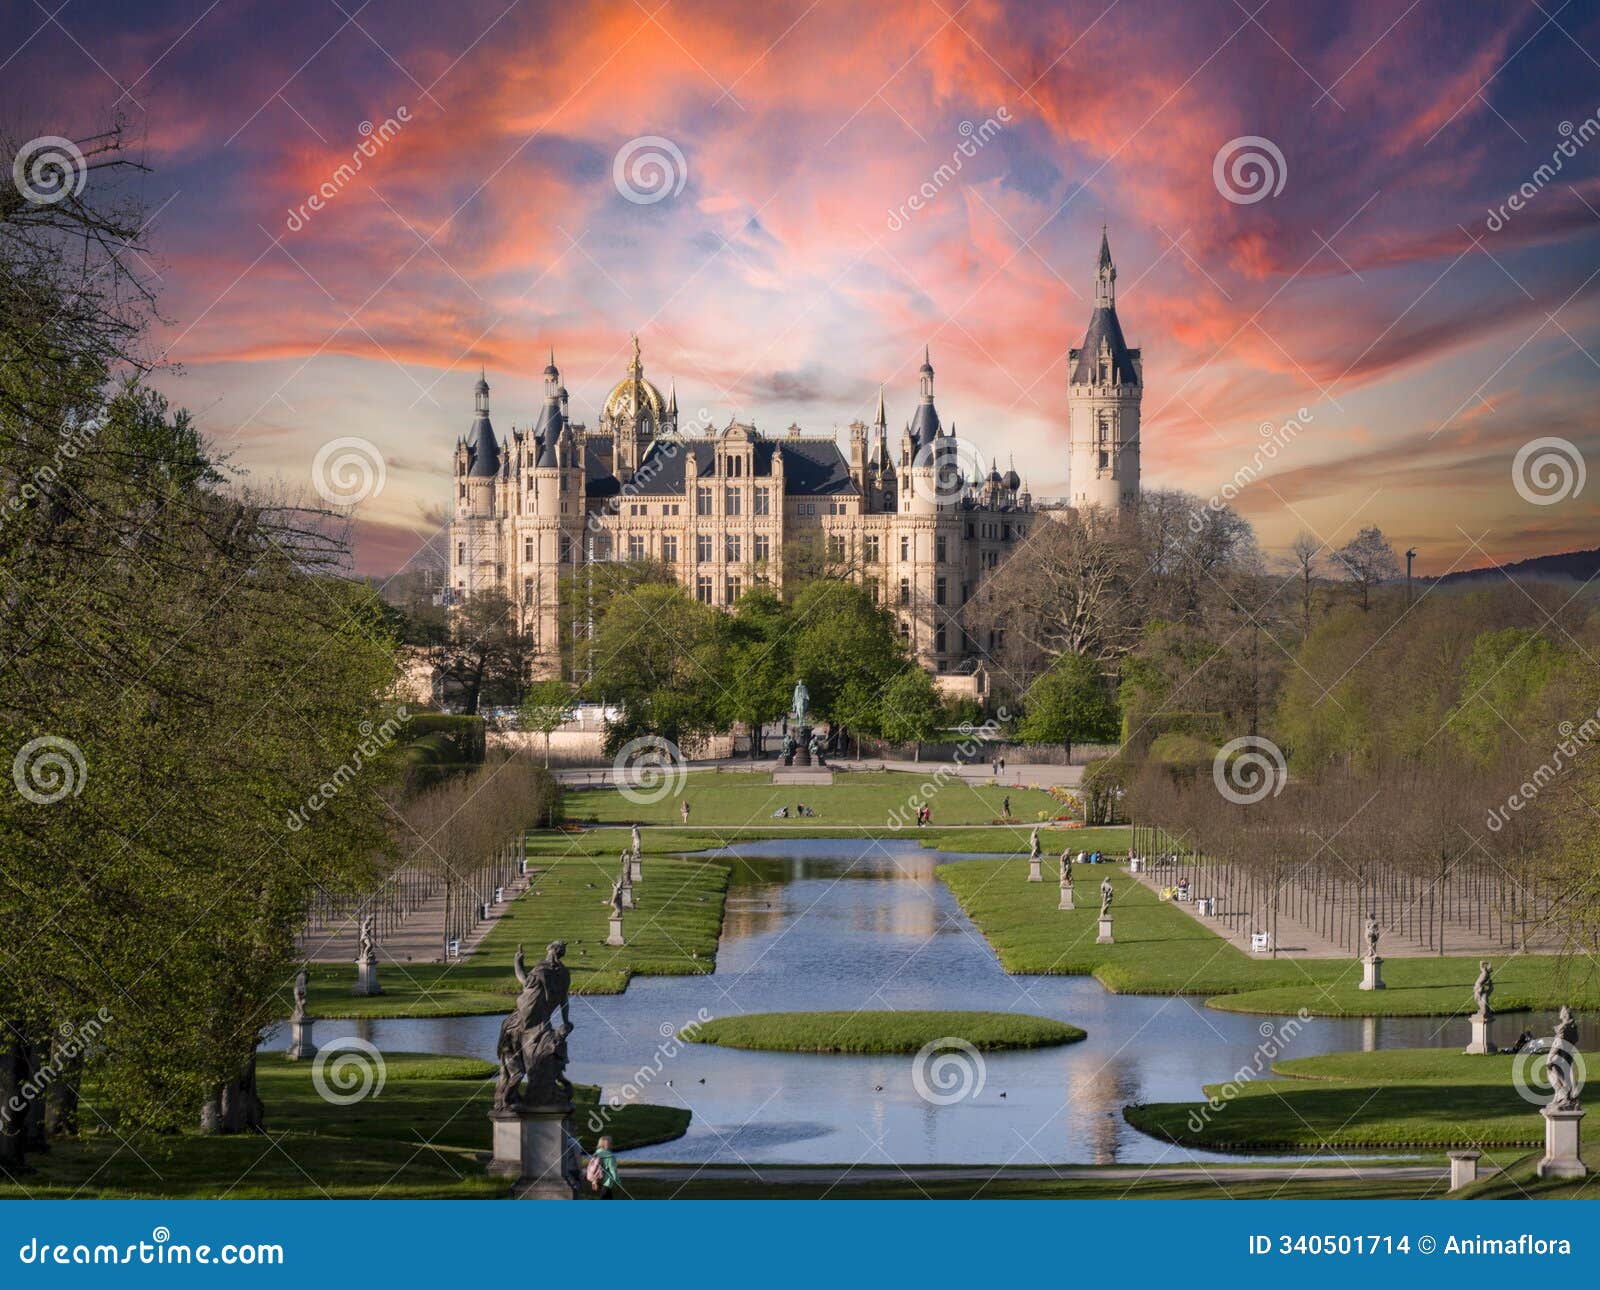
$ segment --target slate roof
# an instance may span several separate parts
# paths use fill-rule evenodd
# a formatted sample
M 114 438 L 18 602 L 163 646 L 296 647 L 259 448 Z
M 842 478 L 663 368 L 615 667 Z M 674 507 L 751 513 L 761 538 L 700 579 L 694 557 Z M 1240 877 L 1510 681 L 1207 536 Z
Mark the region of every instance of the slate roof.
M 1072 383 L 1094 383 L 1095 367 L 1103 341 L 1109 342 L 1112 359 L 1114 381 L 1120 384 L 1136 384 L 1138 380 L 1132 358 L 1137 352 L 1126 345 L 1114 307 L 1101 306 L 1094 310 L 1082 347 L 1077 352 L 1077 360 L 1071 376 Z
M 808 496 L 847 494 L 856 492 L 845 457 L 835 442 L 827 440 L 786 439 L 779 441 L 759 441 L 753 445 L 754 473 L 757 478 L 773 476 L 774 455 L 782 453 L 786 494 Z M 709 476 L 713 473 L 717 448 L 715 442 L 656 439 L 649 445 L 631 484 L 631 491 L 648 496 L 681 496 L 685 493 L 686 461 L 693 454 L 699 475 Z M 595 471 L 591 466 L 589 492 L 596 496 Z
M 501 461 L 499 447 L 487 412 L 476 415 L 465 442 L 469 453 L 468 476 L 478 478 L 492 478 L 498 475 Z

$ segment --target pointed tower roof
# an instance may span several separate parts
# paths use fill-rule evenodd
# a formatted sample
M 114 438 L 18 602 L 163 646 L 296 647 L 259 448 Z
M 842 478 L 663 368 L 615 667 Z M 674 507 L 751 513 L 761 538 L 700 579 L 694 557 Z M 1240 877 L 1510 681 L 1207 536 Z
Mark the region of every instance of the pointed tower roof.
M 934 404 L 933 385 L 934 370 L 931 364 L 929 349 L 925 344 L 924 361 L 920 369 L 921 381 L 920 401 L 910 421 L 908 429 L 919 449 L 929 444 L 940 432 L 940 421 Z
M 886 413 L 884 399 L 884 392 L 881 384 L 878 396 L 877 409 L 873 425 L 881 429 L 886 427 Z
M 475 407 L 474 420 L 465 438 L 470 460 L 468 475 L 475 478 L 494 478 L 499 472 L 501 461 L 500 449 L 489 417 L 489 387 L 484 369 L 480 368 L 480 377 L 475 386 Z
M 1096 304 L 1082 345 L 1078 351 L 1069 376 L 1070 383 L 1093 384 L 1098 382 L 1098 363 L 1103 350 L 1110 355 L 1112 384 L 1137 385 L 1139 379 L 1134 363 L 1136 352 L 1126 344 L 1116 312 L 1114 299 L 1115 267 L 1109 248 L 1108 236 L 1103 225 L 1096 277 Z

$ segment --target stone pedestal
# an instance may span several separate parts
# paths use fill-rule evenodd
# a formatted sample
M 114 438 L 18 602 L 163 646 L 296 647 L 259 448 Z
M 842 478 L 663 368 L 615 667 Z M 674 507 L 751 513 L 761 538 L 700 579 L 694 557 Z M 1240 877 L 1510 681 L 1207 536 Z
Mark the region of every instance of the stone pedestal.
M 1058 908 L 1061 910 L 1071 910 L 1075 909 L 1074 900 L 1073 888 L 1062 888 L 1060 892 L 1060 900 Z
M 488 1173 L 513 1179 L 511 1196 L 516 1199 L 576 1199 L 578 1173 L 577 1158 L 570 1127 L 571 1105 L 527 1108 L 491 1113 L 493 1153 Z
M 1588 1174 L 1580 1156 L 1580 1124 L 1585 1112 L 1581 1107 L 1558 1109 L 1553 1106 L 1540 1109 L 1546 1123 L 1545 1153 L 1537 1168 L 1538 1177 L 1583 1178 Z
M 373 996 L 383 994 L 378 981 L 376 961 L 357 962 L 357 981 L 352 993 L 358 996 Z
M 809 750 L 809 743 L 811 736 L 811 727 L 807 725 L 801 725 L 794 735 L 796 745 L 792 765 L 809 768 L 814 763 Z
M 606 941 L 606 945 L 618 947 L 625 945 L 623 933 L 623 919 L 619 916 L 612 916 L 609 920 L 609 933 Z
M 630 859 L 629 866 L 629 871 L 630 885 L 636 883 L 641 882 L 643 877 L 642 866 L 642 859 L 636 855 Z
M 1098 921 L 1098 929 L 1097 944 L 1114 944 L 1113 931 L 1113 919 L 1109 916 L 1101 916 Z
M 1366 991 L 1379 990 L 1386 988 L 1381 975 L 1381 966 L 1384 960 L 1379 956 L 1373 956 L 1362 959 L 1363 976 L 1359 988 Z
M 1458 1150 L 1449 1152 L 1450 1168 L 1450 1191 L 1454 1191 L 1476 1182 L 1478 1175 L 1478 1168 L 1481 1152 L 1474 1150 Z
M 318 1048 L 312 1039 L 312 1029 L 315 1018 L 309 1016 L 291 1017 L 291 1042 L 286 1052 L 286 1059 L 292 1061 L 307 1060 L 315 1056 Z
M 1491 1041 L 1490 1033 L 1492 1022 L 1492 1017 L 1476 1015 L 1469 1019 L 1471 1027 L 1471 1040 L 1464 1053 L 1470 1055 L 1482 1055 L 1493 1054 L 1498 1051 Z
M 1028 882 L 1042 882 L 1041 859 L 1037 857 L 1032 857 L 1029 861 L 1029 865 Z

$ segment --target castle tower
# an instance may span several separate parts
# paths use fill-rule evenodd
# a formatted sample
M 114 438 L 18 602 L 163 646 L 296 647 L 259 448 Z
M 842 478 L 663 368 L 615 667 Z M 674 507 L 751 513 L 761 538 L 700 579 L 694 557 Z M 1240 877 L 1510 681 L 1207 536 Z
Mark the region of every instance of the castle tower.
M 474 419 L 466 437 L 458 442 L 455 458 L 457 491 L 455 516 L 451 526 L 451 588 L 457 595 L 469 595 L 481 589 L 498 585 L 497 570 L 501 562 L 496 497 L 502 465 L 502 451 L 490 421 L 488 383 L 482 371 L 474 389 Z
M 1068 397 L 1068 495 L 1071 506 L 1126 510 L 1135 506 L 1139 493 L 1139 449 L 1142 390 L 1142 358 L 1139 350 L 1127 347 L 1115 309 L 1114 287 L 1116 271 L 1104 229 L 1097 268 L 1095 306 L 1082 347 L 1069 350 Z

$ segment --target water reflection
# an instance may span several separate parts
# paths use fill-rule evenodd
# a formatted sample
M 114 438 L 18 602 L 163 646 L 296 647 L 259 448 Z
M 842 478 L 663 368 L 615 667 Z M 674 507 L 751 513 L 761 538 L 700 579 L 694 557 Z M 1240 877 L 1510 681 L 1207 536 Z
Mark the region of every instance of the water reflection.
M 1088 1030 L 1087 1041 L 1064 1048 L 986 1055 L 982 1087 L 951 1105 L 932 1105 L 916 1090 L 912 1057 L 753 1053 L 683 1044 L 650 1082 L 646 1100 L 689 1107 L 695 1118 L 686 1138 L 646 1149 L 649 1158 L 693 1161 L 917 1163 L 1123 1163 L 1188 1160 L 1192 1153 L 1151 1140 L 1125 1124 L 1120 1110 L 1131 1101 L 1195 1100 L 1203 1082 L 1222 1082 L 1255 1060 L 1264 1018 L 1206 1010 L 1198 999 L 1110 994 L 1090 977 L 1009 977 L 936 875 L 938 862 L 960 863 L 905 841 L 806 839 L 748 845 L 724 854 L 735 866 L 717 971 L 709 977 L 636 978 L 623 995 L 575 1000 L 571 1077 L 615 1091 L 658 1063 L 664 1025 L 682 1027 L 700 1013 L 877 1008 L 954 1008 L 1011 1010 L 1060 1018 Z M 1315 1019 L 1300 1030 L 1283 1056 L 1362 1048 L 1466 1044 L 1464 1019 Z M 493 1056 L 499 1017 L 318 1023 L 319 1043 L 354 1033 L 384 1048 Z M 1532 1020 L 1502 1021 L 1509 1035 Z

